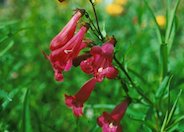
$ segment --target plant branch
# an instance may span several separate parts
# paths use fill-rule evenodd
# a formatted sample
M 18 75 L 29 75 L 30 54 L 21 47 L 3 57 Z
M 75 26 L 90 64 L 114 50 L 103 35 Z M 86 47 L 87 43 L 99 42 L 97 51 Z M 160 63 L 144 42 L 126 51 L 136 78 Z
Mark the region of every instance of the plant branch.
M 101 32 L 99 25 L 98 17 L 96 11 L 94 3 L 93 4 L 92 0 L 89 0 L 92 6 L 92 7 L 94 14 L 95 18 L 98 31 L 99 34 L 103 42 L 104 38 Z
M 94 24 L 92 19 L 90 17 L 88 13 L 86 11 L 85 15 L 87 19 L 88 19 L 90 24 L 90 28 L 93 32 L 94 34 L 99 40 L 103 42 L 103 41 L 99 36 L 98 34 L 100 34 L 97 28 Z
M 130 82 L 131 84 L 140 95 L 144 98 L 146 102 L 150 104 L 152 106 L 154 106 L 153 102 L 145 95 L 144 94 L 140 88 L 135 85 L 128 73 L 122 65 L 118 60 L 115 55 L 114 58 L 114 59 L 116 63 L 117 63 L 119 67 L 124 73 Z

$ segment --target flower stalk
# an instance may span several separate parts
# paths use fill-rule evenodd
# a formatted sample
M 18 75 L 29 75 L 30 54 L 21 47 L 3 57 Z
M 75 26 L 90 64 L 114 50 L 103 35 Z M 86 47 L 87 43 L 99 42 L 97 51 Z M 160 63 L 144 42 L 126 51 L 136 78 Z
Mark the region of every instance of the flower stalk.
M 137 92 L 138 93 L 144 98 L 146 102 L 152 106 L 154 106 L 153 102 L 145 95 L 144 94 L 140 88 L 136 86 L 134 82 L 132 80 L 128 73 L 123 66 L 116 57 L 115 55 L 114 58 L 115 61 L 118 65 L 120 69 L 121 69 L 128 79 L 133 87 L 134 87 Z
M 99 30 L 97 30 L 100 36 L 102 41 L 104 41 L 104 38 L 102 34 L 100 29 L 98 17 L 96 11 L 94 2 L 91 0 L 89 0 L 91 4 L 94 14 L 96 22 L 97 28 Z

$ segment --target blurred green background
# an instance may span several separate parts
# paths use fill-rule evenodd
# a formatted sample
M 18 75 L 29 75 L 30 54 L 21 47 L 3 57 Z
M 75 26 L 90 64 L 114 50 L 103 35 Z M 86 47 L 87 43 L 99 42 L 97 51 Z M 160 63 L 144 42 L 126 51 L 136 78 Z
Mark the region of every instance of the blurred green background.
M 88 1 L 68 0 L 64 3 L 60 3 L 56 0 L 45 1 L 41 0 L 1 0 L 0 3 L 0 132 L 16 132 L 20 131 L 37 132 L 73 132 L 77 129 L 82 132 L 102 131 L 96 124 L 96 118 L 104 111 L 110 111 L 125 98 L 125 94 L 119 81 L 106 79 L 101 83 L 97 84 L 96 88 L 85 105 L 84 116 L 78 120 L 73 116 L 73 112 L 64 105 L 64 93 L 72 95 L 91 77 L 82 72 L 79 67 L 73 68 L 68 72 L 64 72 L 64 82 L 59 83 L 54 80 L 54 74 L 51 65 L 44 57 L 41 52 L 43 50 L 49 54 L 49 46 L 52 39 L 61 29 L 71 17 L 75 8 L 85 8 L 93 18 L 91 7 Z M 160 46 L 156 32 L 156 28 L 150 13 L 145 5 L 143 1 L 129 0 L 123 7 L 122 15 L 114 15 L 107 13 L 106 6 L 113 1 L 102 0 L 101 2 L 97 2 L 96 6 L 100 22 L 101 30 L 109 35 L 114 35 L 117 39 L 116 51 L 119 60 L 123 61 L 135 83 L 139 84 L 149 98 L 153 99 L 155 93 L 161 82 L 161 69 L 159 56 L 160 52 L 159 50 Z M 184 8 L 184 2 L 181 1 L 176 15 L 177 22 L 176 35 L 169 56 L 169 69 L 174 76 L 171 82 L 171 101 L 173 103 L 180 89 L 184 89 L 184 34 L 184 25 L 183 27 L 184 16 L 183 12 Z M 128 109 L 121 123 L 125 132 L 150 131 L 140 120 L 144 119 L 148 110 L 147 106 L 139 103 L 133 102 Z M 166 2 L 163 0 L 150 1 L 149 4 L 153 9 L 156 16 L 165 15 L 166 7 Z M 175 116 L 181 116 L 184 112 L 184 93 L 182 93 L 176 111 Z M 139 96 L 133 89 L 129 91 L 131 96 L 141 100 Z M 183 122 L 181 121 L 176 130 L 179 131 L 184 131 Z M 90 32 L 86 35 L 97 42 L 98 42 Z M 162 105 L 163 115 L 167 111 L 166 107 Z M 157 119 L 150 119 L 154 126 Z

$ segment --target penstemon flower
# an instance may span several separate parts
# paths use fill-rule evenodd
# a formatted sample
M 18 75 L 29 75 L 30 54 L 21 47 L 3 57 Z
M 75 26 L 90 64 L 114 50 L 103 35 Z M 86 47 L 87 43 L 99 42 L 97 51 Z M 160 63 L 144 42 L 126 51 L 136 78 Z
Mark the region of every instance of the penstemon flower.
M 110 113 L 104 112 L 103 113 L 100 117 L 98 117 L 97 121 L 99 126 L 102 127 L 102 131 L 105 132 L 122 132 L 122 128 L 120 124 L 120 122 L 123 117 L 125 113 L 127 108 L 131 101 L 130 98 L 126 98 L 123 102 L 116 106 L 114 110 Z
M 83 42 L 82 41 L 84 37 L 85 34 L 89 28 L 89 26 L 87 23 L 81 27 L 77 34 L 70 39 L 65 45 L 51 52 L 51 53 L 48 57 L 51 63 L 55 73 L 55 79 L 58 81 L 63 81 L 63 78 L 62 71 L 68 71 L 72 67 L 72 63 L 73 59 L 77 57 L 80 51 L 84 48 L 85 48 L 86 44 Z
M 112 65 L 112 62 L 114 50 L 114 46 L 115 42 L 116 42 L 114 38 L 111 38 L 111 39 L 100 47 L 101 46 L 95 46 L 91 48 L 90 54 L 93 56 L 81 62 L 80 66 L 83 71 L 88 74 L 93 74 L 95 78 L 96 78 L 98 82 L 100 82 L 106 77 L 110 79 L 112 79 L 116 77 L 118 73 L 117 69 Z
M 52 51 L 57 49 L 65 45 L 74 35 L 76 29 L 77 23 L 82 16 L 84 15 L 85 11 L 84 9 L 77 9 L 74 15 L 73 16 L 63 29 L 61 30 L 59 34 L 55 36 L 51 42 L 50 46 L 50 50 Z
M 79 91 L 73 96 L 71 96 L 65 95 L 65 103 L 68 107 L 72 108 L 74 115 L 78 117 L 81 116 L 82 116 L 83 112 L 83 104 L 86 102 L 94 88 L 96 83 L 96 79 L 93 78 L 91 79 L 85 83 Z

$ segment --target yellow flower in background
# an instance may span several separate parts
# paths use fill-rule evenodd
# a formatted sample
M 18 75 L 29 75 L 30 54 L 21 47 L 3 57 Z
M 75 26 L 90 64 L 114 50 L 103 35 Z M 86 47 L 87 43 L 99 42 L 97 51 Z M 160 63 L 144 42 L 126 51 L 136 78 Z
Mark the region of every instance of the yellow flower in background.
M 122 14 L 124 11 L 124 9 L 121 5 L 117 4 L 112 4 L 114 3 L 107 5 L 106 7 L 106 11 L 109 15 L 116 16 Z
M 166 19 L 165 16 L 159 15 L 160 16 L 156 16 L 156 20 L 158 24 L 161 28 L 165 27 L 166 23 Z
M 115 0 L 115 2 L 116 4 L 125 5 L 127 4 L 128 0 Z
M 102 2 L 102 0 L 95 0 L 95 4 L 96 2 L 97 4 Z

